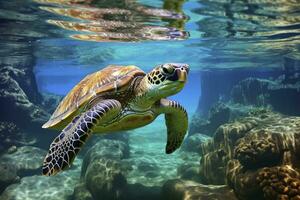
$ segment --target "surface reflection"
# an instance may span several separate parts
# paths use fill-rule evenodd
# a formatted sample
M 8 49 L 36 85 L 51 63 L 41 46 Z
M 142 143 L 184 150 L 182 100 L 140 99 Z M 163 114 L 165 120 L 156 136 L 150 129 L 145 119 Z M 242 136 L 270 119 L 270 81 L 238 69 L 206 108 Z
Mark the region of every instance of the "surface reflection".
M 184 1 L 177 1 L 171 0 L 165 1 L 162 9 L 142 5 L 134 1 L 115 1 L 113 2 L 99 1 L 49 0 L 35 0 L 39 3 L 47 5 L 40 6 L 41 9 L 55 14 L 59 16 L 69 17 L 61 20 L 53 19 L 49 19 L 48 22 L 64 29 L 76 31 L 69 36 L 72 38 L 90 41 L 106 42 L 113 41 L 121 41 L 126 42 L 150 40 L 183 40 L 189 38 L 189 32 L 182 30 L 184 29 L 184 25 L 188 18 L 182 11 L 182 5 Z
M 214 68 L 223 68 L 223 66 L 232 67 L 244 66 L 251 67 L 278 67 L 278 63 L 280 63 L 283 56 L 295 59 L 300 59 L 299 51 L 300 27 L 300 6 L 299 1 L 281 0 L 272 1 L 268 0 L 242 1 L 240 0 L 200 0 L 201 7 L 193 10 L 193 12 L 203 17 L 196 23 L 203 39 L 198 45 L 210 49 L 209 54 L 200 61 L 211 64 L 215 64 Z

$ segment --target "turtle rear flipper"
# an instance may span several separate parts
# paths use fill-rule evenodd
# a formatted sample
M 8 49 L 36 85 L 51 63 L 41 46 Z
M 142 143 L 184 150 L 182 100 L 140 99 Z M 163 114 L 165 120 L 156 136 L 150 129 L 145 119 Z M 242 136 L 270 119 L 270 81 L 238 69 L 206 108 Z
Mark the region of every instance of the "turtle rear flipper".
M 57 136 L 51 144 L 49 151 L 44 160 L 43 167 L 43 174 L 48 176 L 57 174 L 59 171 L 63 170 L 67 167 L 69 167 L 80 150 L 82 146 L 91 135 L 93 128 L 97 125 L 104 123 L 118 115 L 121 109 L 121 105 L 119 101 L 115 100 L 103 100 L 95 105 L 89 110 L 74 118 L 72 122 Z

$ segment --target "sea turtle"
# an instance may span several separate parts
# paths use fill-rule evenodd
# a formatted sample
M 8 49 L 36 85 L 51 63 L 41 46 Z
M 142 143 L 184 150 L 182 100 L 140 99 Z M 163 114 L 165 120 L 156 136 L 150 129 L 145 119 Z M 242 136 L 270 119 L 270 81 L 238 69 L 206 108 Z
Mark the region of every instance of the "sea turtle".
M 178 102 L 166 99 L 169 96 L 178 93 L 184 86 L 186 82 L 189 69 L 188 64 L 172 63 L 167 63 L 156 66 L 152 71 L 147 74 L 137 67 L 132 65 L 126 66 L 119 66 L 111 65 L 101 70 L 87 76 L 74 87 L 60 103 L 50 119 L 42 127 L 62 130 L 60 134 L 51 143 L 49 151 L 44 160 L 43 167 L 43 175 L 54 175 L 70 165 L 86 140 L 91 136 L 92 132 L 97 133 L 109 133 L 124 130 L 128 130 L 144 126 L 152 122 L 159 114 L 165 114 L 167 130 L 167 143 L 165 151 L 168 155 L 180 147 L 188 128 L 188 119 L 187 112 Z

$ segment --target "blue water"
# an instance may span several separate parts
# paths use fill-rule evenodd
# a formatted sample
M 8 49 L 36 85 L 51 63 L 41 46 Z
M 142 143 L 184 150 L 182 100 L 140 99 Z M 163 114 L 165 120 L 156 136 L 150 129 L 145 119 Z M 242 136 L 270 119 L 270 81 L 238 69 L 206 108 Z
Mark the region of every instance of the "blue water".
M 218 102 L 236 106 L 260 107 L 257 105 L 244 105 L 234 102 L 232 90 L 238 83 L 250 77 L 287 82 L 285 87 L 298 88 L 300 74 L 300 3 L 296 1 L 273 1 L 265 0 L 253 2 L 249 1 L 155 0 L 119 0 L 115 1 L 95 0 L 86 1 L 74 0 L 13 0 L 0 2 L 0 48 L 1 82 L 0 101 L 3 105 L 0 123 L 0 143 L 1 155 L 8 155 L 23 147 L 40 148 L 25 152 L 39 152 L 33 155 L 12 153 L 12 158 L 19 177 L 0 190 L 0 200 L 21 199 L 60 199 L 64 200 L 75 199 L 73 195 L 74 188 L 78 184 L 86 152 L 104 138 L 100 137 L 93 137 L 75 160 L 73 167 L 54 177 L 43 177 L 40 172 L 42 160 L 52 140 L 60 132 L 41 129 L 41 125 L 48 119 L 61 99 L 81 80 L 87 75 L 111 65 L 136 65 L 146 72 L 150 71 L 157 65 L 165 63 L 187 63 L 190 67 L 188 81 L 182 91 L 168 98 L 178 101 L 187 111 L 191 125 L 194 118 L 201 116 L 204 122 L 211 119 L 211 107 Z M 127 132 L 126 144 L 131 155 L 121 164 L 125 169 L 129 164 L 132 169 L 125 178 L 129 184 L 142 184 L 147 188 L 160 187 L 168 180 L 180 177 L 180 167 L 187 165 L 198 168 L 200 159 L 198 152 L 177 151 L 170 155 L 164 154 L 167 134 L 163 116 L 159 116 L 152 124 Z M 283 105 L 270 105 L 276 111 L 288 115 L 300 115 L 294 101 L 290 99 Z M 33 169 L 19 170 L 20 160 L 24 160 Z M 245 91 L 246 95 L 255 95 L 258 89 Z M 270 99 L 273 104 L 278 99 Z M 101 154 L 103 149 L 97 149 Z

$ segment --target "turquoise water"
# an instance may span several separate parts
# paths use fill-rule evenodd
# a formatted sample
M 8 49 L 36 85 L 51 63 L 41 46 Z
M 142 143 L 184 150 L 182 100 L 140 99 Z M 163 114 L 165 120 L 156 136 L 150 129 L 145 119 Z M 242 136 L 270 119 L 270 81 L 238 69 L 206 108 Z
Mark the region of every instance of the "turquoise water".
M 113 139 L 106 136 L 97 136 L 90 139 L 76 158 L 71 168 L 53 177 L 41 176 L 42 161 L 52 140 L 58 135 L 59 131 L 41 129 L 42 124 L 48 120 L 61 99 L 81 80 L 87 75 L 111 65 L 135 65 L 147 73 L 162 63 L 187 63 L 190 67 L 188 81 L 182 91 L 169 98 L 179 102 L 187 111 L 189 119 L 189 132 L 186 139 L 195 133 L 202 135 L 201 143 L 212 136 L 219 125 L 243 117 L 248 110 L 265 107 L 288 116 L 299 116 L 300 54 L 300 3 L 296 1 L 225 1 L 139 0 L 95 1 L 65 0 L 14 0 L 0 2 L 0 61 L 1 67 L 0 100 L 2 111 L 0 121 L 0 145 L 1 149 L 0 168 L 6 176 L 0 177 L 0 199 L 54 199 L 68 200 L 73 199 L 127 199 L 137 199 L 146 198 L 159 200 L 161 188 L 167 180 L 179 178 L 183 179 L 182 171 L 189 167 L 198 170 L 200 158 L 198 143 L 184 143 L 185 147 L 170 155 L 164 154 L 167 134 L 163 116 L 158 117 L 154 122 L 144 127 L 118 134 Z M 243 87 L 241 82 L 250 77 L 264 79 L 271 84 L 264 89 L 263 83 L 237 90 Z M 105 166 L 110 171 L 106 175 L 96 163 L 102 156 L 118 163 L 119 167 Z M 217 102 L 225 104 L 232 110 L 228 121 L 221 111 L 211 109 Z M 126 180 L 126 186 L 119 179 L 115 182 L 105 176 L 119 171 Z M 188 180 L 201 182 L 202 177 L 195 171 L 185 174 Z M 100 184 L 99 188 L 90 186 L 86 173 L 101 179 L 90 184 Z M 95 169 L 84 173 L 84 165 L 94 166 L 91 160 L 95 160 Z M 116 141 L 127 150 L 116 149 L 111 140 Z M 274 92 L 275 85 L 292 91 Z M 103 140 L 109 140 L 101 147 L 96 147 Z M 123 158 L 114 159 L 120 150 Z M 214 112 L 221 114 L 214 118 Z M 209 121 L 209 125 L 202 125 Z M 134 184 L 143 185 L 139 187 Z

